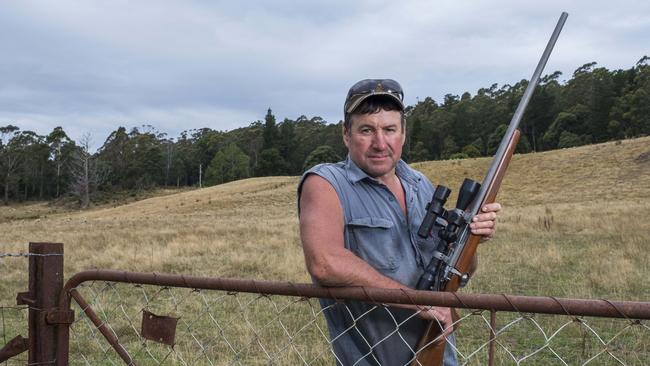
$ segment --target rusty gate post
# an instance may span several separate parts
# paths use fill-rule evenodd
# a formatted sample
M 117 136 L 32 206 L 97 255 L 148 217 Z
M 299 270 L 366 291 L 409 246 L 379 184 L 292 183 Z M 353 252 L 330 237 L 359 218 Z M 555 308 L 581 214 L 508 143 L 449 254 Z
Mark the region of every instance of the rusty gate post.
M 29 364 L 54 364 L 56 356 L 56 324 L 69 323 L 69 313 L 57 311 L 58 300 L 63 286 L 63 243 L 29 243 L 29 291 L 18 295 L 18 303 L 29 306 L 28 320 L 29 330 Z
M 489 366 L 493 366 L 495 361 L 495 352 L 496 330 L 496 311 L 491 309 L 490 314 L 490 336 L 489 340 L 488 363 Z

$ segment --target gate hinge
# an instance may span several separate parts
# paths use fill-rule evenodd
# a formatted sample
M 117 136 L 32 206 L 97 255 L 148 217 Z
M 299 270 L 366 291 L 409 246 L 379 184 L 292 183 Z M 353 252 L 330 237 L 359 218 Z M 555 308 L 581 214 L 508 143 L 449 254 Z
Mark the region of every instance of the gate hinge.
M 74 321 L 74 311 L 70 310 L 60 310 L 56 309 L 54 310 L 50 310 L 46 312 L 46 320 L 48 324 L 72 324 Z

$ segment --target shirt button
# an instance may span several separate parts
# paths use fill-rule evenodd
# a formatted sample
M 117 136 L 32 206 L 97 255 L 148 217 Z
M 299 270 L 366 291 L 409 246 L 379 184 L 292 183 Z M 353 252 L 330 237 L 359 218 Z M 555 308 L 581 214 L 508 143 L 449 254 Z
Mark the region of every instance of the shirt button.
M 393 196 L 392 196 L 390 196 L 389 199 L 391 202 L 396 200 L 395 199 Z

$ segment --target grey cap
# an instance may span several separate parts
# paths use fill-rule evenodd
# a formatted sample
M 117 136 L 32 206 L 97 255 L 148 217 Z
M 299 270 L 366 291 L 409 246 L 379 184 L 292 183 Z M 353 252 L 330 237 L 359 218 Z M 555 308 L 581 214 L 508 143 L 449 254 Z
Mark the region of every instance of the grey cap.
M 385 95 L 391 97 L 395 100 L 402 110 L 404 110 L 403 97 L 403 92 L 401 86 L 397 81 L 390 79 L 365 79 L 355 83 L 349 90 L 344 105 L 344 113 L 352 113 L 362 102 L 368 98 L 376 96 Z

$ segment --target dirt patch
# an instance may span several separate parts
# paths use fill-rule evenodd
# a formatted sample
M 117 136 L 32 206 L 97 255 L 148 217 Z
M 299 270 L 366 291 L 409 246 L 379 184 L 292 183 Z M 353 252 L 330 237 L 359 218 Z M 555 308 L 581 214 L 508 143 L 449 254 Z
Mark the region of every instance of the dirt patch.
M 648 151 L 643 153 L 642 153 L 637 157 L 634 160 L 635 162 L 640 163 L 645 163 L 650 162 L 650 151 Z

